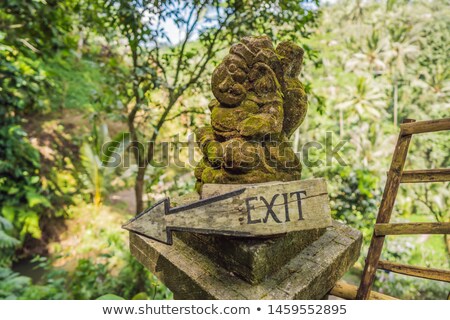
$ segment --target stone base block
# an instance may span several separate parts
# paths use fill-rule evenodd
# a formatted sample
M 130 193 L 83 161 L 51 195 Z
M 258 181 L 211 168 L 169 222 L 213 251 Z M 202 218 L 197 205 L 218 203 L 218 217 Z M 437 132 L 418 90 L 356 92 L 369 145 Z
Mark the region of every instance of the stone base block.
M 231 299 L 321 299 L 329 292 L 336 282 L 354 263 L 358 258 L 361 246 L 362 236 L 360 232 L 338 222 L 333 222 L 333 226 L 328 228 L 320 237 L 286 261 L 270 264 L 276 267 L 264 276 L 264 272 L 258 273 L 255 279 L 259 278 L 259 283 L 251 283 L 242 279 L 244 272 L 240 272 L 238 277 L 232 272 L 233 268 L 223 268 L 216 258 L 212 259 L 213 252 L 200 253 L 201 248 L 194 249 L 179 238 L 180 234 L 175 234 L 174 243 L 170 246 L 130 233 L 130 247 L 132 254 L 174 292 L 175 299 L 216 299 L 220 300 Z M 262 269 L 265 261 L 270 261 L 271 255 L 270 243 L 273 239 L 261 241 L 260 246 L 268 246 L 259 255 L 257 251 L 249 253 Z M 223 253 L 216 251 L 217 257 Z M 289 234 L 283 237 L 293 236 Z
M 302 231 L 289 233 L 285 235 L 263 239 L 259 238 L 249 239 L 212 235 L 207 235 L 191 233 L 179 233 L 178 238 L 222 267 L 249 282 L 253 284 L 259 283 L 272 274 L 309 245 L 318 239 L 327 229 L 313 229 Z

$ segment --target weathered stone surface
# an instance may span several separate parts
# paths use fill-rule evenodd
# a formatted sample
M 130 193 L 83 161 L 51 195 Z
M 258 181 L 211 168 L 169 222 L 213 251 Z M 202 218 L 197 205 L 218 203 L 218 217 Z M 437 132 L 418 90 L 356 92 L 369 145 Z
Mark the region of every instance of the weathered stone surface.
M 358 258 L 360 250 L 362 237 L 360 232 L 338 222 L 334 222 L 332 227 L 327 228 L 323 235 L 287 262 L 279 265 L 277 270 L 257 284 L 252 284 L 238 277 L 221 266 L 205 255 L 192 248 L 176 237 L 172 246 L 168 246 L 142 237 L 130 232 L 130 247 L 132 254 L 174 292 L 176 299 L 320 299 L 325 296 L 335 283 Z M 265 256 L 266 261 L 270 260 L 271 256 Z
M 257 284 L 269 276 L 310 244 L 316 240 L 325 232 L 325 228 L 318 229 L 306 230 L 299 232 L 291 232 L 281 236 L 262 239 L 262 238 L 245 239 L 227 236 L 197 234 L 195 233 L 178 233 L 178 238 L 190 246 L 206 256 L 222 267 L 249 282 L 253 284 Z M 201 197 L 206 198 L 214 196 L 248 186 L 248 184 L 235 184 L 231 185 L 221 184 L 207 184 L 203 186 Z M 198 201 L 200 197 L 197 193 L 188 193 L 186 195 L 173 199 L 172 203 L 176 206 L 185 205 Z
M 257 284 L 269 276 L 310 244 L 319 238 L 325 231 L 325 229 L 315 229 L 296 232 L 292 232 L 285 235 L 268 239 L 246 239 L 223 236 L 218 236 L 189 233 L 180 233 L 176 236 L 190 246 L 206 256 L 224 268 L 251 283 Z
M 282 181 L 299 180 L 301 175 L 301 163 L 291 147 L 288 139 L 303 121 L 307 110 L 307 98 L 303 85 L 298 79 L 302 66 L 304 50 L 292 42 L 282 42 L 275 48 L 267 35 L 257 37 L 244 37 L 241 41 L 231 47 L 229 53 L 213 72 L 211 83 L 211 88 L 215 97 L 209 105 L 211 112 L 211 126 L 197 129 L 197 139 L 204 156 L 195 171 L 198 192 L 203 183 L 258 183 L 277 180 Z

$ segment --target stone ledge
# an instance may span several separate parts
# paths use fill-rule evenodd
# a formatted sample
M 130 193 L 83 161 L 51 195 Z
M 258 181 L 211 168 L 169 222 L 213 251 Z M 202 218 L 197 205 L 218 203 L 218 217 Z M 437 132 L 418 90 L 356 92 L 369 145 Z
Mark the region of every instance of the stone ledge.
M 216 299 L 220 300 L 235 299 L 239 300 L 246 299 L 322 299 L 358 258 L 362 240 L 362 236 L 360 232 L 334 220 L 332 227 L 327 228 L 324 234 L 285 264 L 280 264 L 277 271 L 264 279 L 258 284 L 252 284 L 243 280 L 214 262 L 209 258 L 195 250 L 176 237 L 172 246 L 167 245 L 130 233 L 130 248 L 133 255 L 146 267 L 171 289 L 176 299 Z
M 324 233 L 326 229 L 313 229 L 297 232 L 292 232 L 282 236 L 272 237 L 264 239 L 259 238 L 251 239 L 246 239 L 231 237 L 190 233 L 180 233 L 176 236 L 188 245 L 196 250 L 227 270 L 235 274 L 245 280 L 253 284 L 258 284 L 277 270 L 309 245 L 318 239 Z

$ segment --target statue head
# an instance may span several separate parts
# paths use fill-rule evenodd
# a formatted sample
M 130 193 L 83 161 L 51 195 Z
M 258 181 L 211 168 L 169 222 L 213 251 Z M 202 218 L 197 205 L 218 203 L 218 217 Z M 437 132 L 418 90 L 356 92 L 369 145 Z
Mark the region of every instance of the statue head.
M 260 97 L 276 93 L 276 91 L 279 87 L 279 82 L 277 79 L 277 74 L 282 75 L 282 67 L 271 41 L 266 35 L 259 37 L 245 37 L 238 43 L 232 46 L 229 53 L 214 71 L 212 77 L 211 85 L 213 93 L 217 100 L 223 105 L 229 107 L 237 106 L 246 99 L 248 93 L 251 92 Z
M 213 93 L 217 100 L 222 104 L 226 106 L 235 106 L 240 104 L 246 97 L 247 90 L 246 85 L 248 78 L 249 68 L 245 60 L 237 55 L 229 53 L 215 70 L 212 76 L 211 85 Z

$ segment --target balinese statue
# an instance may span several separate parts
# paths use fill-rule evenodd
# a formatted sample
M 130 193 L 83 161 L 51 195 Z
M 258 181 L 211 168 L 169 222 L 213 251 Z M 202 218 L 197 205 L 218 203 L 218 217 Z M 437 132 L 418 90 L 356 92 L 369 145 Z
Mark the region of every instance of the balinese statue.
M 213 72 L 211 86 L 215 98 L 208 104 L 211 111 L 211 126 L 201 128 L 196 131 L 198 143 L 204 156 L 195 171 L 197 182 L 196 189 L 200 192 L 203 183 L 238 184 L 258 183 L 272 181 L 288 181 L 301 179 L 301 163 L 291 147 L 288 139 L 303 121 L 307 110 L 307 98 L 302 84 L 298 78 L 301 70 L 304 52 L 302 48 L 291 42 L 281 42 L 275 49 L 267 36 L 242 38 L 241 42 L 232 46 L 229 53 Z

